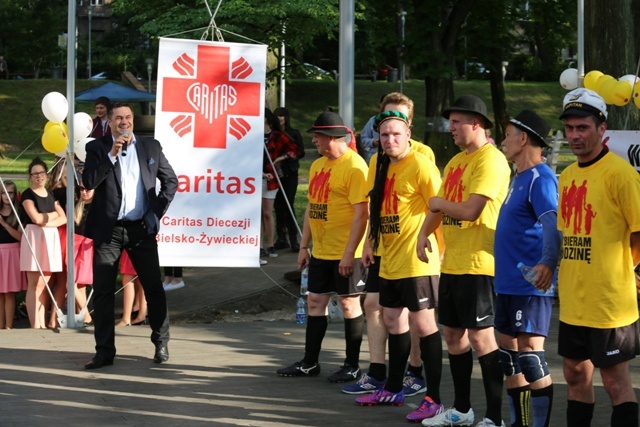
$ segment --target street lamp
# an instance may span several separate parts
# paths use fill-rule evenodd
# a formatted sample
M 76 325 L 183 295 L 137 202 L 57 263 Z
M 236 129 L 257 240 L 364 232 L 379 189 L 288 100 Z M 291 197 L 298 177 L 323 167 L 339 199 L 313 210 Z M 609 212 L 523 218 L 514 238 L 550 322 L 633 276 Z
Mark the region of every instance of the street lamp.
M 405 63 L 404 59 L 405 43 L 405 25 L 407 12 L 403 10 L 400 12 L 401 26 L 401 47 L 400 66 L 401 64 L 400 75 L 401 80 L 400 87 L 400 92 L 403 93 L 403 88 L 405 80 Z
M 151 93 L 151 83 L 153 68 L 154 59 L 152 58 L 148 58 L 146 59 L 148 78 L 148 92 Z M 151 102 L 149 102 L 148 110 L 148 114 L 151 115 Z

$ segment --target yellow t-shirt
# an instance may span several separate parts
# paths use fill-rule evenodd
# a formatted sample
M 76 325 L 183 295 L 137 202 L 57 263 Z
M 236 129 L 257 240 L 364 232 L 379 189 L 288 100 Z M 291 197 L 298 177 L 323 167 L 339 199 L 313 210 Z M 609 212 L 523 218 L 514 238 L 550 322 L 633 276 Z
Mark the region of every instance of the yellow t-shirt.
M 358 154 L 351 150 L 347 150 L 339 159 L 331 160 L 323 156 L 312 163 L 310 170 L 309 189 L 308 193 L 309 209 L 309 222 L 313 243 L 312 254 L 315 258 L 329 260 L 338 260 L 342 258 L 349 238 L 354 212 L 354 205 L 368 202 L 367 189 L 367 164 Z M 361 257 L 364 238 L 357 247 L 355 258 Z
M 410 139 L 410 145 L 412 150 L 423 155 L 424 156 L 433 163 L 437 171 L 437 167 L 435 163 L 435 156 L 433 150 L 428 146 L 420 142 Z M 367 179 L 368 187 L 367 194 L 370 192 L 374 185 L 377 163 L 378 151 L 371 156 L 369 163 L 368 177 Z M 382 256 L 383 245 L 379 245 L 375 255 Z M 440 250 L 444 250 L 444 243 L 440 241 Z M 438 234 L 441 239 L 441 232 L 440 229 Z M 439 176 L 439 169 L 438 174 Z
M 558 228 L 563 234 L 563 252 L 559 270 L 558 285 L 560 303 L 560 321 L 573 325 L 600 328 L 614 328 L 629 325 L 638 319 L 638 313 L 633 263 L 630 247 L 630 233 L 640 231 L 640 176 L 626 161 L 611 152 L 588 167 L 579 167 L 574 163 L 563 171 L 559 179 L 559 203 Z
M 439 275 L 440 268 L 439 256 L 430 257 L 431 261 L 423 264 L 417 257 L 416 252 L 418 234 L 428 210 L 428 200 L 437 194 L 441 181 L 437 167 L 424 156 L 413 150 L 397 163 L 389 164 L 381 209 L 381 245 L 384 255 L 382 259 L 379 273 L 381 277 L 392 280 L 406 278 L 435 275 Z M 438 253 L 438 246 L 435 237 L 431 234 L 430 239 L 434 255 Z
M 445 214 L 443 217 L 444 237 L 446 248 L 441 269 L 443 273 L 462 275 L 463 274 L 494 275 L 494 260 L 493 251 L 495 230 L 500 207 L 507 194 L 510 176 L 510 169 L 504 154 L 493 145 L 488 143 L 469 155 L 465 150 L 451 159 L 445 168 L 444 179 L 438 196 L 453 202 L 462 202 L 467 200 L 471 194 L 481 195 L 489 199 L 478 219 L 471 221 L 458 220 Z

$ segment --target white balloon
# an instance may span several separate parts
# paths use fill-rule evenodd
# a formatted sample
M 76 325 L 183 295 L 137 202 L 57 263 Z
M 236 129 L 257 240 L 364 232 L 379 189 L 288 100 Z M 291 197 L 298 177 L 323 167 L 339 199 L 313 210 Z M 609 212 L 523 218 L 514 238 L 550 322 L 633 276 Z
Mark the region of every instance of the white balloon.
M 640 78 L 632 74 L 628 74 L 621 77 L 618 80 L 622 82 L 623 81 L 627 81 L 633 87 L 635 83 L 639 82 L 640 80 Z
M 56 123 L 61 123 L 66 119 L 68 111 L 68 102 L 65 96 L 58 92 L 50 92 L 42 99 L 41 108 L 44 115 L 49 121 Z
M 74 141 L 79 141 L 87 137 L 91 133 L 93 126 L 93 121 L 91 117 L 88 113 L 83 112 L 79 112 L 74 114 Z
M 568 68 L 561 73 L 559 80 L 562 87 L 567 90 L 572 90 L 578 88 L 578 70 L 574 68 Z
M 74 153 L 78 158 L 80 161 L 84 162 L 86 158 L 86 147 L 85 147 L 87 143 L 95 139 L 95 138 L 88 137 L 75 142 L 74 147 Z

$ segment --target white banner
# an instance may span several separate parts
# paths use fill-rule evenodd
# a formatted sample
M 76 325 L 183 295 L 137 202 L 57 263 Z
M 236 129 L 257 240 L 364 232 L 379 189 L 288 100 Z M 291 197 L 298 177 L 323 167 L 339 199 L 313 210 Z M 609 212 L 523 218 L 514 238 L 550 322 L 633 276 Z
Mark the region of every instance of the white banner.
M 179 178 L 178 192 L 166 215 L 162 219 L 158 235 L 160 263 L 167 266 L 258 267 L 259 263 L 264 118 L 264 102 L 266 67 L 266 46 L 162 38 L 160 42 L 155 130 L 155 137 L 162 143 L 165 154 Z
M 611 152 L 615 153 L 630 163 L 636 170 L 640 172 L 640 131 L 613 131 L 607 130 L 604 135 L 603 142 Z

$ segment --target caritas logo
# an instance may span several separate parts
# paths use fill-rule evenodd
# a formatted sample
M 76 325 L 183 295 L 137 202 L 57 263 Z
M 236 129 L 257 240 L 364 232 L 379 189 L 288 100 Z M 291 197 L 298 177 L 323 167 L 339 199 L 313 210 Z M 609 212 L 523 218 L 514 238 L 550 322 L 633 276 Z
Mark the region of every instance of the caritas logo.
M 178 136 L 182 137 L 193 132 L 194 136 L 194 147 L 203 148 L 226 148 L 228 134 L 240 141 L 252 128 L 243 117 L 260 115 L 260 83 L 243 81 L 253 73 L 251 65 L 242 57 L 230 63 L 230 47 L 198 46 L 196 59 L 184 53 L 173 62 L 172 66 L 182 77 L 163 77 L 163 96 L 161 101 L 162 111 L 179 113 L 170 122 L 171 127 Z

